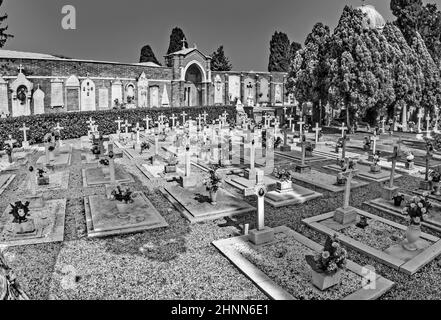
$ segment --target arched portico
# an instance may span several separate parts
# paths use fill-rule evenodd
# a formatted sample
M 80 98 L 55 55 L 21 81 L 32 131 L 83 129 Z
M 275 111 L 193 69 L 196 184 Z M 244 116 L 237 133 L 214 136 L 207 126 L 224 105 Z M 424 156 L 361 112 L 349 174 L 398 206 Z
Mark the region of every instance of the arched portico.
M 184 80 L 184 106 L 203 106 L 203 94 L 204 90 L 203 89 L 205 73 L 198 63 L 189 63 L 185 69 Z

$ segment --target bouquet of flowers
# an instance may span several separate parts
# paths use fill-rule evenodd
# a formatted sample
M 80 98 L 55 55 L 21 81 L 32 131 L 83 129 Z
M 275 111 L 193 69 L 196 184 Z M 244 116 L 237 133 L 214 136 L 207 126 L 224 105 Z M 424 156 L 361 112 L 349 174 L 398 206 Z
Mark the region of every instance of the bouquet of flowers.
M 217 169 L 217 168 L 210 169 L 209 176 L 205 179 L 204 179 L 203 183 L 205 186 L 207 191 L 213 192 L 217 192 L 219 188 L 222 183 L 222 179 L 220 175 L 218 174 Z
M 140 148 L 141 146 L 141 153 L 146 150 L 149 150 L 150 149 L 150 145 L 149 143 L 144 141 L 143 143 L 142 141 Z
M 332 276 L 338 271 L 345 268 L 346 265 L 347 253 L 346 249 L 342 247 L 336 234 L 332 238 L 328 236 L 323 251 L 315 255 L 306 255 L 306 261 L 314 271 L 318 273 L 323 273 Z
M 135 202 L 134 201 L 132 196 L 133 192 L 130 189 L 129 187 L 123 188 L 121 186 L 117 186 L 111 193 L 111 199 L 114 200 L 121 202 L 123 202 L 127 204 Z
M 432 206 L 428 199 L 428 194 L 426 191 L 421 198 L 417 196 L 412 198 L 406 205 L 403 209 L 402 214 L 406 216 L 411 225 L 419 226 L 422 222 L 428 219 L 429 210 Z
M 170 154 L 169 158 L 167 160 L 167 164 L 170 166 L 176 166 L 179 162 L 179 161 L 176 155 L 172 154 Z
M 373 155 L 373 165 L 376 166 L 377 166 L 380 160 L 380 156 L 379 152 L 377 152 L 375 153 L 377 154 Z
M 414 158 L 415 158 L 412 152 L 409 152 L 407 156 L 406 157 L 407 162 L 413 162 Z
M 273 172 L 273 175 L 279 180 L 283 182 L 291 182 L 292 178 L 292 175 L 290 171 L 284 169 L 276 168 L 275 168 Z
M 433 182 L 440 182 L 441 178 L 441 172 L 438 170 L 434 170 L 430 172 L 429 176 Z

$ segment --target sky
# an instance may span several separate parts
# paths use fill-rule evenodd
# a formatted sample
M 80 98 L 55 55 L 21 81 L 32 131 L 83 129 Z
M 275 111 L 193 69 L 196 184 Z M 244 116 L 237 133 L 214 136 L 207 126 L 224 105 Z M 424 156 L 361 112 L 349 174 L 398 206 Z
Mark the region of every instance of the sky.
M 190 46 L 196 45 L 203 52 L 210 55 L 222 44 L 233 65 L 233 70 L 252 71 L 266 71 L 269 57 L 269 44 L 272 34 L 276 31 L 286 32 L 291 41 L 303 42 L 315 23 L 322 22 L 334 29 L 346 3 L 355 7 L 362 5 L 360 0 L 161 0 L 4 0 L 0 13 L 8 13 L 9 31 L 16 37 L 8 41 L 4 49 L 63 55 L 72 58 L 98 60 L 117 62 L 139 62 L 140 48 L 148 43 L 161 63 L 167 50 L 171 31 L 176 26 L 182 27 Z M 76 30 L 64 30 L 61 23 L 64 16 L 61 11 L 64 5 L 73 5 L 76 10 Z M 374 5 L 387 21 L 394 19 L 389 8 L 390 0 L 370 0 L 365 3 Z M 431 0 L 439 5 L 441 0 Z

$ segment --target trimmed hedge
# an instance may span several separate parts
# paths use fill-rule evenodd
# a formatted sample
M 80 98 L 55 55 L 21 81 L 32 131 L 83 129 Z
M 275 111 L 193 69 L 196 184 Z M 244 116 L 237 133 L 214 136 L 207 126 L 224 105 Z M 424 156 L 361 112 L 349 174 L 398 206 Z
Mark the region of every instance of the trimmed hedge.
M 27 137 L 30 144 L 35 144 L 42 143 L 45 135 L 58 124 L 65 129 L 61 131 L 61 138 L 65 140 L 72 139 L 76 139 L 86 135 L 89 129 L 87 122 L 91 116 L 100 132 L 105 135 L 116 133 L 118 126 L 115 122 L 119 117 L 123 120 L 127 120 L 132 126 L 129 130 L 135 127 L 136 123 L 139 122 L 141 127 L 145 127 L 145 121 L 142 120 L 148 115 L 155 122 L 162 113 L 168 118 L 174 114 L 178 117 L 178 121 L 182 124 L 182 118 L 180 114 L 185 111 L 187 120 L 190 115 L 193 121 L 200 115 L 207 111 L 207 123 L 217 119 L 226 111 L 228 115 L 229 122 L 236 117 L 236 110 L 234 106 L 217 106 L 215 107 L 191 107 L 169 108 L 143 108 L 119 110 L 114 110 L 60 113 L 56 113 L 0 119 L 0 145 L 3 150 L 4 141 L 8 139 L 10 133 L 20 146 L 23 139 L 23 132 L 19 129 L 25 124 L 30 129 L 27 133 Z

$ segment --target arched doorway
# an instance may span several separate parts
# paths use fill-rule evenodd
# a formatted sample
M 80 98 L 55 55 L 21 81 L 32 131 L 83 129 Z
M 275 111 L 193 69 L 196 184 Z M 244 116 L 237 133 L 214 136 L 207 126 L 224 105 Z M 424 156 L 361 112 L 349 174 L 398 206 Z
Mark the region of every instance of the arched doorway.
M 203 106 L 202 97 L 203 92 L 202 87 L 203 76 L 202 72 L 200 68 L 197 64 L 192 64 L 187 70 L 185 75 L 184 94 L 184 106 Z

